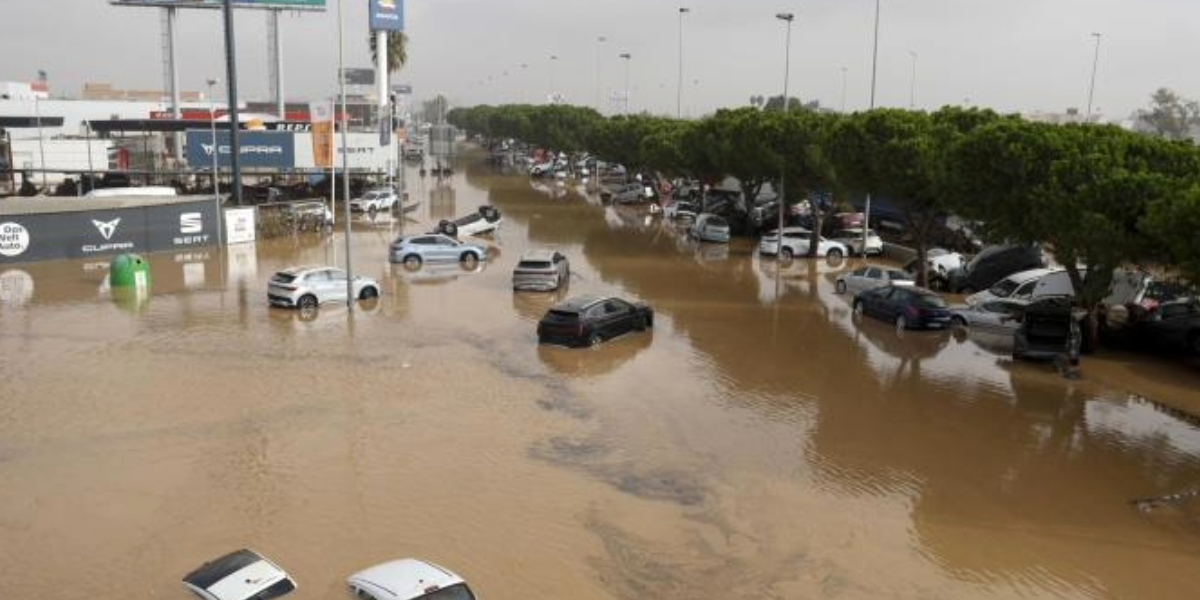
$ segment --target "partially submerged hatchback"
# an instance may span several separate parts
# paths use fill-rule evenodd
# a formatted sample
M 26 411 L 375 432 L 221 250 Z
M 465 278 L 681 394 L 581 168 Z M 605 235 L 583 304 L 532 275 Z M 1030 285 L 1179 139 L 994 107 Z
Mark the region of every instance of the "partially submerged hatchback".
M 268 282 L 268 300 L 271 305 L 289 308 L 311 309 L 328 302 L 337 301 L 347 301 L 347 272 L 337 267 L 312 266 L 286 268 L 274 274 Z M 374 279 L 359 275 L 350 282 L 350 291 L 354 299 L 367 300 L 378 298 L 381 288 Z
M 533 250 L 523 254 L 513 272 L 512 281 L 513 289 L 520 291 L 553 291 L 567 283 L 570 276 L 570 268 L 568 258 L 560 252 L 552 250 Z
M 288 594 L 297 588 L 295 581 L 280 567 L 253 550 L 241 549 L 207 562 L 183 577 L 184 588 L 203 600 L 269 600 Z
M 383 563 L 351 575 L 347 580 L 350 591 L 358 597 L 368 600 L 474 600 L 475 596 L 463 578 L 439 565 L 418 559 L 408 558 Z

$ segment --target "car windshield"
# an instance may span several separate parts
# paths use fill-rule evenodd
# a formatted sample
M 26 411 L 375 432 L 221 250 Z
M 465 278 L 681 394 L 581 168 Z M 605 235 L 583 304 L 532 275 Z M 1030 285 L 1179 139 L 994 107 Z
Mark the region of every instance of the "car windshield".
M 1007 297 L 1012 295 L 1019 285 L 1018 282 L 1012 279 L 1004 279 L 991 287 L 988 292 L 997 297 Z
M 269 600 L 286 595 L 296 589 L 294 582 L 288 578 L 284 578 L 254 596 L 254 600 Z
M 464 582 L 432 591 L 419 597 L 418 600 L 473 600 L 476 598 Z
M 934 295 L 926 295 L 922 294 L 915 297 L 914 302 L 917 306 L 931 308 L 945 308 L 947 305 L 942 297 Z

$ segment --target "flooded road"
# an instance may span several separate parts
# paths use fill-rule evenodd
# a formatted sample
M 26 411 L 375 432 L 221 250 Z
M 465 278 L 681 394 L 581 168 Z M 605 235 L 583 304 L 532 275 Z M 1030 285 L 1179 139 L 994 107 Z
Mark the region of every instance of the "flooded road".
M 725 247 L 697 245 L 645 213 L 603 206 L 573 188 L 499 173 L 466 158 L 446 183 L 410 176 L 410 190 L 424 202 L 408 221 L 355 219 L 351 238 L 356 271 L 377 278 L 384 289 L 379 301 L 356 309 L 324 306 L 314 317 L 266 307 L 266 278 L 285 265 L 344 261 L 344 237 L 306 234 L 223 251 L 152 255 L 153 294 L 147 299 L 111 297 L 104 263 L 60 262 L 0 268 L 0 598 L 183 599 L 180 577 L 203 561 L 239 547 L 255 548 L 288 569 L 301 585 L 292 598 L 349 598 L 342 583 L 349 573 L 394 558 L 418 555 L 459 572 L 486 599 L 1031 598 L 1194 598 L 1200 579 L 1200 502 L 1185 499 L 1137 509 L 1129 500 L 1200 490 L 1200 377 L 1194 366 L 1116 354 L 1084 360 L 1082 379 L 1064 380 L 1047 364 L 1013 363 L 988 341 L 853 321 L 847 300 L 833 293 L 833 278 L 858 263 L 797 260 L 783 266 L 757 256 L 749 239 Z M 657 312 L 653 330 L 580 351 L 537 346 L 535 322 L 562 294 L 512 294 L 509 275 L 522 251 L 538 246 L 565 250 L 575 271 L 568 294 L 613 293 L 650 302 Z M 487 242 L 493 259 L 474 269 L 429 265 L 415 272 L 387 262 L 387 243 L 402 231 L 419 232 L 484 204 L 499 206 L 506 222 Z

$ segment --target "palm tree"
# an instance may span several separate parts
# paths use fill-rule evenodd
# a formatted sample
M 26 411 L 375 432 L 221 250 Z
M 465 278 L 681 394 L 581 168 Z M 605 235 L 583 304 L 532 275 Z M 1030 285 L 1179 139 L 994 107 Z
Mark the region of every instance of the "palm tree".
M 401 32 L 389 32 L 388 38 L 387 59 L 389 73 L 393 73 L 400 70 L 407 60 L 407 37 L 405 33 Z M 369 35 L 369 42 L 372 59 L 377 65 L 378 59 L 375 34 L 372 31 Z

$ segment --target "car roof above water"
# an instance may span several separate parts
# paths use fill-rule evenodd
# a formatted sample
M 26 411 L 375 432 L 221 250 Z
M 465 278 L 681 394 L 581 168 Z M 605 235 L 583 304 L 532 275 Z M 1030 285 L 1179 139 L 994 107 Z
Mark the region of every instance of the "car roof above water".
M 570 298 L 554 306 L 552 310 L 560 312 L 581 312 L 596 304 L 614 298 L 611 296 L 587 295 Z
M 417 559 L 408 558 L 383 563 L 351 575 L 347 581 L 350 585 L 366 589 L 375 597 L 381 600 L 407 600 L 422 596 L 436 590 L 465 582 L 460 576 L 438 565 Z

